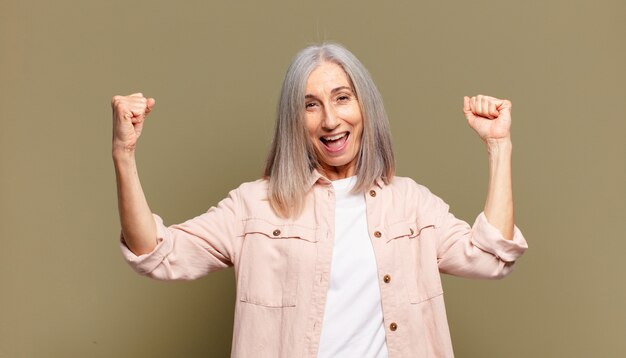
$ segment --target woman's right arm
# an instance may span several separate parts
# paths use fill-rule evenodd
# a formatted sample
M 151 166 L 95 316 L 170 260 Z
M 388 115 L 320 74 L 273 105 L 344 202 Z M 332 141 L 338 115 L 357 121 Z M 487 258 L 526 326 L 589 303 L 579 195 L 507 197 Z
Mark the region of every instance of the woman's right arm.
M 157 231 L 155 223 L 140 183 L 135 158 L 135 150 L 138 138 L 141 134 L 146 117 L 155 104 L 154 98 L 146 98 L 140 92 L 126 96 L 114 96 L 111 101 L 113 125 L 112 154 L 115 168 L 117 185 L 118 207 L 123 236 L 127 247 L 136 255 L 140 255 L 151 252 L 157 246 Z

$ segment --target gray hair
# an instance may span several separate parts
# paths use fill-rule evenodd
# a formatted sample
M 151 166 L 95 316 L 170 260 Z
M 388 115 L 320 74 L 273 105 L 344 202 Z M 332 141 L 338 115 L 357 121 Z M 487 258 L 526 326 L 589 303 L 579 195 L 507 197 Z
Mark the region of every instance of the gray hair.
M 309 188 L 312 170 L 319 168 L 318 159 L 306 129 L 304 116 L 306 83 L 311 72 L 323 62 L 331 62 L 341 66 L 349 78 L 360 106 L 363 119 L 363 132 L 361 145 L 356 164 L 357 181 L 352 192 L 365 192 L 379 177 L 387 185 L 395 173 L 395 166 L 388 121 L 381 96 L 368 71 L 354 55 L 341 45 L 333 43 L 325 43 L 311 46 L 300 51 L 293 59 L 283 81 L 276 115 L 275 132 L 265 167 L 264 174 L 269 181 L 268 198 L 272 207 L 277 214 L 284 217 L 291 217 L 300 213 L 306 193 Z

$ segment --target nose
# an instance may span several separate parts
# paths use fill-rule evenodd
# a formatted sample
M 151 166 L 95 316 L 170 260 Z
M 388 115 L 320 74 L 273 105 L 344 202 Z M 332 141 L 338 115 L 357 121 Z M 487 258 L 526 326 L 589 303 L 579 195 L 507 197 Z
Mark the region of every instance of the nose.
M 326 131 L 331 132 L 335 129 L 340 125 L 340 122 L 332 106 L 326 106 L 325 109 L 324 113 L 324 117 L 322 121 L 322 129 Z

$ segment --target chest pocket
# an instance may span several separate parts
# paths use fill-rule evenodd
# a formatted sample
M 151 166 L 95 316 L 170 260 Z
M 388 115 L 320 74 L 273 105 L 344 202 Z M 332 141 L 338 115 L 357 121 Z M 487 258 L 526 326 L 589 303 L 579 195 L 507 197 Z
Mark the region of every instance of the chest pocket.
M 307 256 L 315 253 L 315 244 L 318 240 L 315 229 L 292 224 L 276 225 L 262 219 L 252 218 L 244 221 L 243 245 L 238 270 L 238 281 L 237 290 L 240 301 L 268 307 L 292 307 L 296 305 L 296 301 L 299 276 Z
M 436 244 L 435 235 L 435 225 L 428 223 L 422 224 L 409 221 L 402 221 L 388 226 L 388 239 L 387 244 L 395 246 L 394 251 L 399 258 L 398 262 L 400 270 L 402 274 L 410 303 L 417 304 L 438 296 L 443 293 L 440 276 L 437 264 Z

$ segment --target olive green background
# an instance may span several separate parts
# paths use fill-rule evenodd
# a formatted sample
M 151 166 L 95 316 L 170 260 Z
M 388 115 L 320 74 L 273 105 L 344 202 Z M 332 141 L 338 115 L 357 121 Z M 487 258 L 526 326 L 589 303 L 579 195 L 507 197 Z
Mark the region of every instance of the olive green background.
M 477 281 L 445 277 L 444 287 L 453 341 L 457 357 L 626 357 L 626 294 L 623 259 L 626 248 L 626 69 L 626 4 L 622 1 L 344 1 L 340 2 L 202 1 L 0 1 L 0 357 L 228 357 L 235 297 L 233 270 L 225 270 L 193 282 L 163 283 L 137 276 L 122 260 L 118 246 L 119 227 L 111 149 L 110 97 L 140 91 L 158 100 L 138 145 L 138 164 L 151 209 L 172 225 L 203 212 L 241 183 L 259 178 L 272 133 L 274 111 L 282 76 L 295 52 L 307 45 L 330 39 L 345 44 L 367 65 L 384 97 L 392 127 L 399 175 L 412 177 L 446 200 L 457 216 L 472 222 L 482 207 L 486 189 L 486 149 L 467 125 L 461 112 L 462 96 L 482 93 L 513 100 L 514 173 L 517 222 L 531 246 L 512 275 L 502 281 Z

